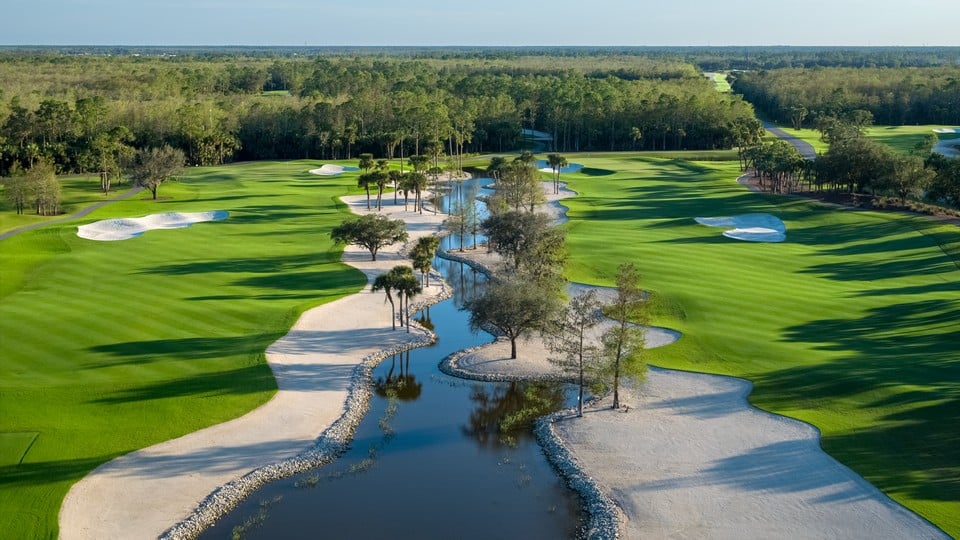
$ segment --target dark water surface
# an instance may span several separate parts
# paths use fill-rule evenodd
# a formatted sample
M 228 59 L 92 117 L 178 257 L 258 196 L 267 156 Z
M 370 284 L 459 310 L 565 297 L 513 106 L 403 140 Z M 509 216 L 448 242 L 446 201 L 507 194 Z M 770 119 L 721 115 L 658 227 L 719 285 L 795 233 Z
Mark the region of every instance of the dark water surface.
M 483 277 L 460 264 L 439 260 L 435 262 L 457 295 L 417 315 L 440 336 L 437 344 L 385 359 L 374 372 L 375 385 L 369 411 L 359 425 L 351 448 L 337 460 L 322 468 L 269 484 L 256 492 L 201 536 L 206 539 L 240 537 L 253 539 L 300 538 L 569 538 L 575 536 L 580 516 L 578 501 L 548 465 L 528 426 L 532 419 L 564 406 L 572 396 L 563 386 L 515 383 L 481 383 L 451 378 L 436 368 L 441 359 L 455 351 L 491 341 L 489 334 L 469 330 L 468 313 L 459 309 L 465 299 L 482 288 Z

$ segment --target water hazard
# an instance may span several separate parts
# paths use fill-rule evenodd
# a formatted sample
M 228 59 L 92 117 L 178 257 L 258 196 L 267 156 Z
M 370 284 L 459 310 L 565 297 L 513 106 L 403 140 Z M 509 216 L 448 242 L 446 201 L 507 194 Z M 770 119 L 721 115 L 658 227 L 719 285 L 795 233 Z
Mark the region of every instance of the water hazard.
M 257 491 L 200 537 L 205 538 L 446 538 L 567 538 L 575 536 L 581 515 L 578 502 L 548 464 L 528 427 L 533 419 L 570 403 L 571 393 L 557 384 L 481 383 L 449 377 L 438 370 L 439 360 L 456 351 L 491 341 L 489 334 L 469 330 L 468 313 L 461 310 L 464 301 L 483 287 L 483 276 L 460 264 L 437 259 L 436 265 L 457 294 L 416 316 L 440 336 L 437 344 L 385 359 L 374 372 L 374 396 L 348 451 L 330 465 L 270 484 Z

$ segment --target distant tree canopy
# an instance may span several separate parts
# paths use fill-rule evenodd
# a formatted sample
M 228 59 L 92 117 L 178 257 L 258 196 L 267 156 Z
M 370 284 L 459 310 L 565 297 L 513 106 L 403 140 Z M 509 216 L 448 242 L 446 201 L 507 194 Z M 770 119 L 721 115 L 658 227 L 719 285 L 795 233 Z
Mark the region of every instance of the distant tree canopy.
M 300 158 L 349 159 L 361 153 L 390 157 L 429 154 L 437 167 L 441 155 L 456 156 L 468 152 L 515 150 L 523 144 L 522 127 L 551 133 L 555 140 L 548 151 L 649 149 L 727 149 L 732 143 L 731 123 L 754 115 L 751 106 L 735 95 L 715 92 L 694 66 L 679 59 L 610 54 L 604 57 L 522 55 L 506 54 L 457 60 L 379 56 L 293 58 L 199 55 L 168 57 L 109 57 L 0 53 L 0 79 L 5 82 L 0 98 L 0 175 L 7 175 L 14 162 L 25 167 L 40 156 L 50 159 L 60 172 L 109 172 L 108 158 L 119 151 L 121 143 L 138 149 L 168 145 L 183 150 L 189 164 L 212 165 L 232 160 Z M 644 134 L 639 140 L 632 136 L 634 127 Z
M 733 78 L 732 87 L 771 119 L 786 124 L 794 124 L 798 111 L 807 111 L 799 123 L 806 127 L 813 127 L 823 117 L 845 117 L 859 110 L 871 113 L 874 123 L 885 125 L 930 124 L 960 124 L 960 66 L 945 67 L 888 69 L 874 68 L 843 68 L 787 69 L 739 73 Z

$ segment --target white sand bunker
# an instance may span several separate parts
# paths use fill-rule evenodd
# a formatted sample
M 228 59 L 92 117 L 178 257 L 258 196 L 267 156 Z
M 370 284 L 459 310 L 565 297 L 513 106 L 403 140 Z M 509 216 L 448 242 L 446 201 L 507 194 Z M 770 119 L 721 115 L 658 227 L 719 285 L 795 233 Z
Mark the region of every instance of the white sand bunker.
M 347 172 L 352 172 L 360 170 L 357 167 L 343 166 L 331 164 L 324 164 L 319 168 L 308 171 L 312 174 L 323 176 L 335 176 Z
M 584 168 L 584 165 L 579 163 L 568 163 L 568 165 L 561 168 L 560 171 L 563 174 L 579 171 Z M 552 173 L 555 171 L 550 166 L 548 160 L 536 160 L 535 166 L 542 172 L 547 172 Z
M 713 227 L 723 227 L 731 230 L 724 231 L 723 235 L 733 239 L 755 242 L 783 242 L 786 238 L 786 228 L 784 223 L 778 218 L 772 215 L 763 213 L 757 213 L 728 217 L 704 218 L 700 217 L 694 218 L 697 223 Z
M 148 230 L 184 228 L 199 222 L 226 220 L 229 212 L 220 210 L 207 212 L 183 213 L 172 212 L 155 214 L 139 218 L 123 218 L 103 220 L 78 227 L 77 235 L 82 238 L 101 241 L 113 241 L 130 239 L 141 235 Z
M 945 134 L 960 133 L 960 128 L 936 128 L 932 131 L 939 134 Z

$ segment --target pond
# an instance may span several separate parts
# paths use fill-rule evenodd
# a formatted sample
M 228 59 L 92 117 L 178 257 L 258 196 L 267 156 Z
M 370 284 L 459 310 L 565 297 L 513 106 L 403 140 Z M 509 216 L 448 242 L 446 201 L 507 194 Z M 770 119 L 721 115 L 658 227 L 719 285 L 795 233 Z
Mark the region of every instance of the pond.
M 266 485 L 207 530 L 200 538 L 414 538 L 568 538 L 576 536 L 581 517 L 578 499 L 549 466 L 529 428 L 535 418 L 573 403 L 574 393 L 561 384 L 485 383 L 461 380 L 441 373 L 437 366 L 448 354 L 491 341 L 491 335 L 469 329 L 469 314 L 461 309 L 466 300 L 483 289 L 483 276 L 462 264 L 436 259 L 435 265 L 455 291 L 454 297 L 417 314 L 417 318 L 439 335 L 437 344 L 385 359 L 374 372 L 374 391 L 368 413 L 358 427 L 348 452 L 327 466 Z

